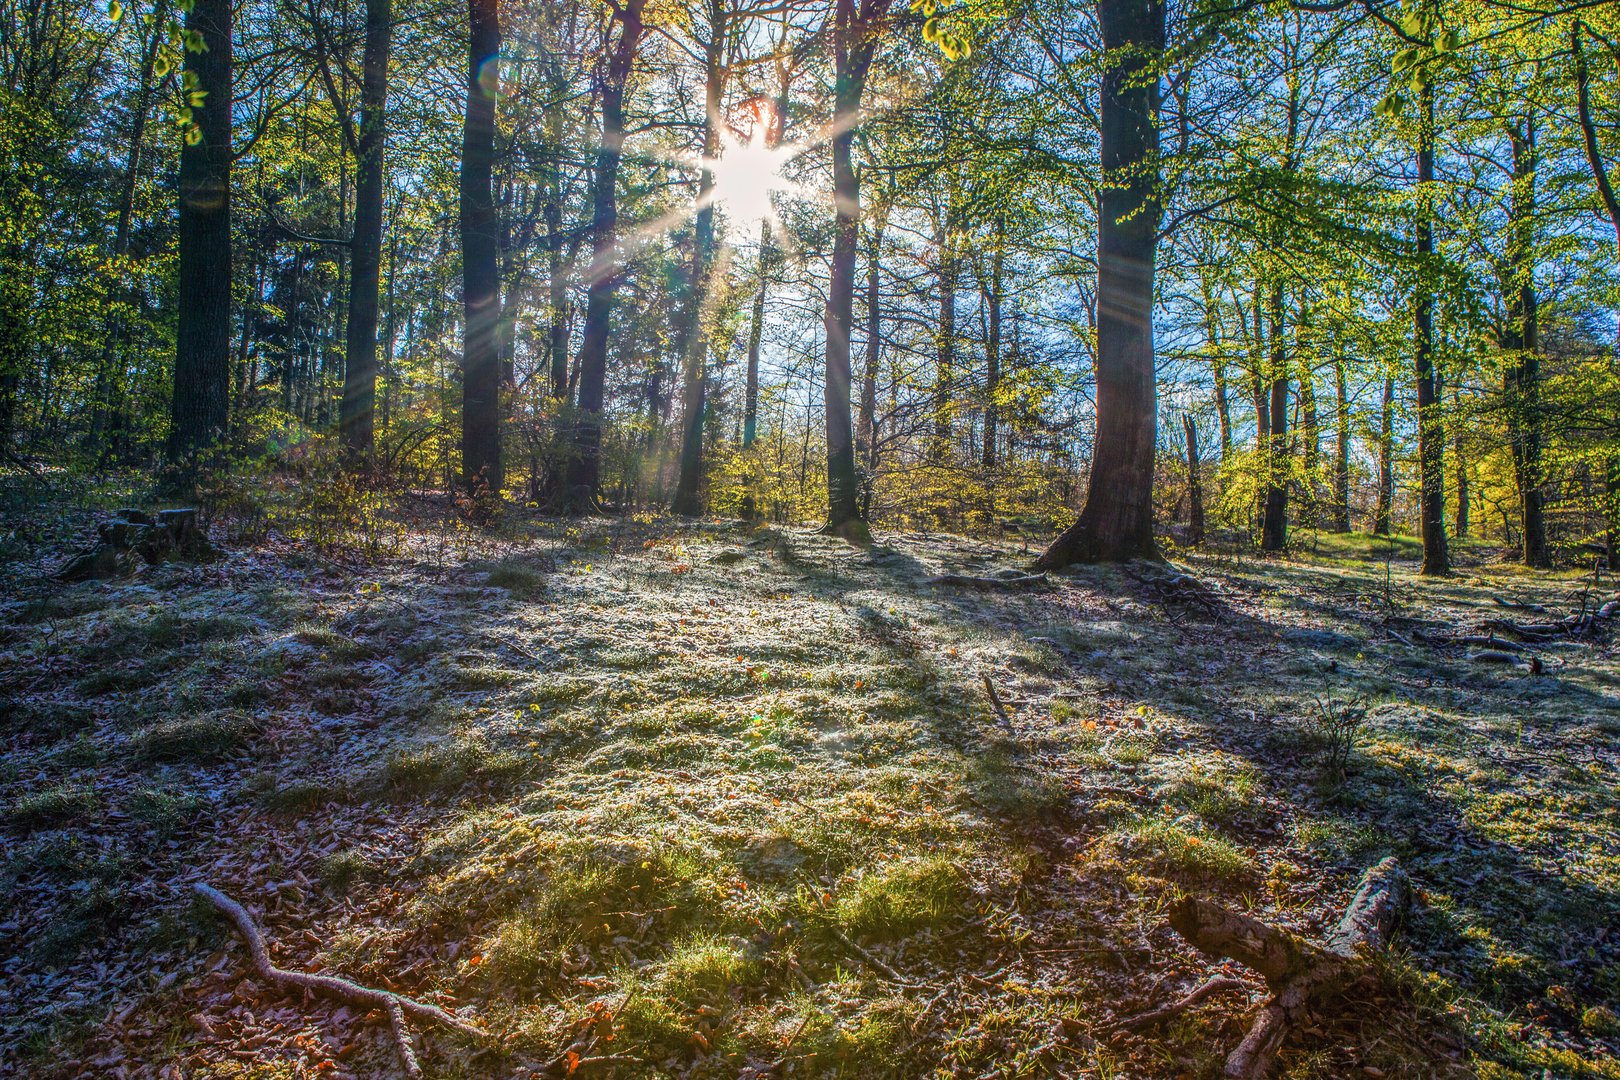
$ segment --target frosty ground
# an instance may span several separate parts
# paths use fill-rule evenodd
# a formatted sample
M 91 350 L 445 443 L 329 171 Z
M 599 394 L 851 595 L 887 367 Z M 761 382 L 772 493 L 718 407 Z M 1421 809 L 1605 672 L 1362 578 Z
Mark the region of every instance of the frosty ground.
M 1411 542 L 1302 536 L 1289 560 L 1174 552 L 1174 567 L 1083 568 L 1029 588 L 977 590 L 927 583 L 942 571 L 979 576 L 1032 560 L 1017 541 L 888 534 L 869 552 L 799 530 L 649 517 L 563 521 L 514 514 L 494 533 L 412 534 L 400 556 L 374 562 L 323 556 L 275 539 L 234 545 L 218 563 L 153 567 L 126 581 L 59 586 L 44 575 L 93 518 L 78 510 L 37 535 L 10 534 L 3 621 L 0 913 L 0 1071 L 23 1075 L 374 1076 L 398 1068 L 386 1018 L 283 994 L 252 975 L 241 942 L 189 892 L 206 881 L 248 905 L 286 968 L 327 971 L 443 1004 L 496 1033 L 488 1040 L 419 1031 L 429 1076 L 1208 1076 L 1242 1035 L 1263 986 L 1236 964 L 1251 993 L 1218 995 L 1147 1032 L 1119 1034 L 1117 1021 L 1175 998 L 1218 969 L 1164 923 L 1172 897 L 1202 895 L 1314 937 L 1336 918 L 1365 866 L 1397 854 L 1419 890 L 1378 998 L 1345 1003 L 1289 1042 L 1278 1073 L 1293 1076 L 1620 1076 L 1620 667 L 1605 639 L 1540 652 L 1546 673 L 1422 642 L 1423 627 L 1476 628 L 1518 602 L 1563 614 L 1614 596 L 1615 582 L 1586 573 L 1530 574 L 1474 549 L 1452 579 L 1419 580 Z M 1333 717 L 1359 718 L 1342 776 L 1333 764 Z

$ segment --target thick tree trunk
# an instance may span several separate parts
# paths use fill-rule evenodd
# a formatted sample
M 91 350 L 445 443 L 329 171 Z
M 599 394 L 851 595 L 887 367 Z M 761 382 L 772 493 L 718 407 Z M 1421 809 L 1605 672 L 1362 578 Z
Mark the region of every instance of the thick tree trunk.
M 182 147 L 179 178 L 178 317 L 174 387 L 167 452 L 182 477 L 190 477 L 198 456 L 223 434 L 228 420 L 230 371 L 231 257 L 230 172 L 231 168 L 232 8 L 230 0 L 197 0 L 185 19 L 187 29 L 200 34 L 205 51 L 186 53 L 185 70 L 195 74 L 197 89 L 205 95 L 194 116 L 200 138 Z
M 828 519 L 824 530 L 862 544 L 870 538 L 861 510 L 850 402 L 854 278 L 859 236 L 860 184 L 852 159 L 853 137 L 866 78 L 878 41 L 877 26 L 886 18 L 891 0 L 842 0 L 835 0 L 834 13 L 835 80 L 832 149 L 835 225 L 828 298 L 824 322 L 826 341 L 825 417 L 827 444 Z
M 1330 518 L 1332 530 L 1340 534 L 1350 532 L 1350 467 L 1351 433 L 1347 387 L 1347 362 L 1341 346 L 1334 356 L 1334 373 L 1336 406 L 1335 419 L 1335 433 L 1336 437 L 1332 494 L 1333 503 Z
M 706 410 L 706 361 L 709 344 L 705 315 L 712 284 L 710 280 L 714 249 L 714 211 L 712 196 L 715 180 L 713 170 L 705 166 L 701 173 L 694 233 L 694 259 L 683 362 L 683 416 L 677 484 L 670 509 L 677 515 L 695 516 L 701 513 L 704 414 Z M 723 95 L 727 70 L 724 62 L 727 49 L 727 8 L 718 1 L 710 6 L 710 33 L 705 52 L 705 160 L 720 154 Z
M 343 444 L 354 460 L 368 459 L 373 446 L 377 372 L 377 340 L 379 319 L 385 176 L 386 99 L 392 24 L 392 0 L 366 0 L 360 122 L 355 146 L 356 168 L 355 209 L 345 346 L 345 374 L 339 421 Z
M 1423 560 L 1420 572 L 1425 575 L 1444 575 L 1450 571 L 1445 518 L 1444 438 L 1435 376 L 1432 320 L 1434 300 L 1430 263 L 1433 253 L 1432 210 L 1426 205 L 1420 207 L 1417 231 L 1417 248 L 1421 277 L 1415 308 L 1415 361 L 1418 419 L 1421 529 L 1423 544 Z M 1418 160 L 1418 178 L 1425 202 L 1434 179 L 1434 89 L 1427 84 L 1422 93 L 1423 103 Z
M 1513 178 L 1510 215 L 1509 264 L 1513 277 L 1506 287 L 1508 303 L 1501 347 L 1509 356 L 1503 382 L 1511 452 L 1519 497 L 1522 535 L 1521 559 L 1529 567 L 1550 567 L 1545 524 L 1541 460 L 1544 437 L 1540 403 L 1538 300 L 1535 285 L 1534 218 L 1536 211 L 1535 177 L 1537 164 L 1534 118 L 1527 118 L 1523 127 L 1509 126 L 1513 158 Z
M 1386 376 L 1383 387 L 1378 446 L 1378 480 L 1372 530 L 1372 535 L 1390 535 L 1394 487 L 1393 460 L 1394 381 Z
M 1039 568 L 1054 568 L 1078 561 L 1110 561 L 1158 557 L 1153 536 L 1153 485 L 1156 445 L 1156 393 L 1152 319 L 1156 244 L 1161 215 L 1158 165 L 1160 84 L 1156 74 L 1165 39 L 1165 11 L 1159 0 L 1098 0 L 1099 25 L 1108 57 L 1100 97 L 1102 190 L 1099 211 L 1097 322 L 1098 327 L 1095 449 L 1086 504 L 1077 522 L 1056 539 L 1036 563 Z
M 493 165 L 501 38 L 498 0 L 469 0 L 469 74 L 460 173 L 460 223 L 463 263 L 464 345 L 463 367 L 462 468 L 461 481 L 467 491 L 499 494 L 503 485 L 500 420 L 501 362 L 499 343 L 500 297 L 498 222 L 493 197 Z
M 585 319 L 578 362 L 577 419 L 556 504 L 561 509 L 578 512 L 594 506 L 600 483 L 601 449 L 609 319 L 620 276 L 616 253 L 617 223 L 616 183 L 624 144 L 624 95 L 643 30 L 642 15 L 647 0 L 627 0 L 615 11 L 614 20 L 620 24 L 619 35 L 612 47 L 601 86 L 602 139 L 596 155 L 593 203 L 593 250 Z
M 1269 361 L 1271 379 L 1268 415 L 1270 424 L 1267 434 L 1266 474 L 1267 484 L 1264 501 L 1261 550 L 1280 553 L 1287 545 L 1288 464 L 1288 444 L 1289 378 L 1286 339 L 1283 286 L 1278 282 L 1272 286 L 1268 300 L 1270 352 Z

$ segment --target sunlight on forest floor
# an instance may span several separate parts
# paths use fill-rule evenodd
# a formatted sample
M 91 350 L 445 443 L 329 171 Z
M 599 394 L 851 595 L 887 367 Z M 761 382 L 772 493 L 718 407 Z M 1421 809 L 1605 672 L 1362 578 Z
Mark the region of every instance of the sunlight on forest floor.
M 1287 563 L 1220 555 L 1177 559 L 1209 586 L 1213 608 L 1171 605 L 1125 569 L 1080 570 L 1034 592 L 964 593 L 923 584 L 941 570 L 976 573 L 1029 561 L 1010 546 L 946 536 L 889 536 L 870 554 L 799 532 L 649 520 L 535 521 L 450 551 L 421 542 L 416 561 L 353 569 L 278 546 L 240 549 L 213 566 L 156 568 L 127 583 L 47 587 L 33 564 L 11 563 L 0 645 L 6 652 L 1 889 L 19 901 L 0 925 L 0 1064 L 37 1075 L 175 1065 L 183 1076 L 375 1075 L 395 1067 L 385 1025 L 328 1002 L 291 1000 L 249 976 L 241 945 L 187 899 L 189 882 L 210 881 L 256 911 L 284 967 L 339 973 L 463 1009 L 502 1037 L 484 1048 L 432 1031 L 421 1038 L 431 1076 L 528 1075 L 576 1050 L 598 1075 L 1211 1076 L 1248 1025 L 1242 998 L 1214 997 L 1152 1035 L 1108 1037 L 1115 1020 L 1182 994 L 1212 967 L 1163 923 L 1166 901 L 1180 890 L 1206 895 L 1315 936 L 1337 916 L 1363 867 L 1397 853 L 1421 891 L 1392 963 L 1389 997 L 1324 1019 L 1286 1052 L 1287 1076 L 1620 1075 L 1613 1052 L 1620 981 L 1620 669 L 1606 644 L 1555 652 L 1546 677 L 1398 641 L 1420 619 L 1469 625 L 1494 615 L 1493 595 L 1574 610 L 1583 580 L 1480 564 L 1442 582 L 1419 581 L 1407 552 L 1328 537 Z M 1343 780 L 1328 775 L 1323 699 L 1366 712 Z M 1011 714 L 1000 722 L 983 689 L 987 675 Z

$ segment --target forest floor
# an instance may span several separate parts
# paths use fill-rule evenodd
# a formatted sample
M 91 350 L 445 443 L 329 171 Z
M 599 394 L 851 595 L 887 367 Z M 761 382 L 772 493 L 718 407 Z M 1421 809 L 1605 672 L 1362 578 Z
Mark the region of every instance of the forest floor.
M 1528 573 L 1474 550 L 1450 579 L 1419 580 L 1411 542 L 1322 537 L 1283 561 L 1233 555 L 1177 555 L 1196 588 L 1166 588 L 1148 568 L 1081 568 L 1033 589 L 977 591 L 926 584 L 929 576 L 1028 564 L 1020 545 L 940 535 L 884 535 L 870 553 L 791 529 L 644 518 L 571 522 L 514 516 L 493 536 L 413 534 L 402 556 L 380 564 L 321 557 L 284 541 L 234 546 L 214 564 L 156 566 L 126 580 L 61 587 L 46 576 L 94 520 L 85 510 L 0 523 L 0 739 L 0 1074 L 49 1076 L 332 1077 L 388 1075 L 399 1067 L 386 1018 L 323 999 L 289 996 L 255 976 L 241 942 L 189 890 L 208 881 L 252 910 L 283 967 L 340 974 L 450 1006 L 497 1034 L 487 1042 L 424 1029 L 417 1040 L 429 1076 L 1211 1076 L 1245 1030 L 1264 987 L 1240 966 L 1250 995 L 1218 995 L 1144 1034 L 1111 1035 L 1118 1019 L 1176 998 L 1218 969 L 1164 923 L 1172 896 L 1203 895 L 1318 939 L 1337 917 L 1365 866 L 1394 853 L 1412 873 L 1418 895 L 1376 998 L 1348 1002 L 1290 1040 L 1277 1073 L 1295 1077 L 1620 1076 L 1620 661 L 1604 639 L 1546 653 L 1545 675 L 1422 644 L 1411 631 L 1430 622 L 1468 628 L 1504 614 L 1494 597 L 1577 611 L 1591 575 Z M 1332 775 L 1328 713 L 1362 716 L 1343 778 Z

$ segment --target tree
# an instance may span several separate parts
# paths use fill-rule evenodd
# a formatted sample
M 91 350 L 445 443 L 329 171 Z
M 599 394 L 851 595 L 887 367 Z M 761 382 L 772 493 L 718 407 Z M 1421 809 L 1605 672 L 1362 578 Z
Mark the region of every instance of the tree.
M 462 373 L 462 484 L 468 492 L 486 491 L 498 496 L 503 486 L 501 447 L 501 362 L 498 331 L 500 314 L 499 233 L 492 182 L 501 39 L 499 0 L 469 0 L 469 68 L 459 187 L 464 319 Z
M 618 26 L 617 39 L 611 39 L 599 85 L 601 140 L 596 154 L 591 229 L 593 247 L 584 327 L 578 362 L 579 374 L 577 418 L 566 453 L 564 480 L 553 503 L 560 510 L 579 512 L 595 504 L 600 484 L 601 450 L 609 320 L 619 281 L 616 247 L 618 238 L 617 184 L 625 136 L 625 93 L 644 28 L 642 17 L 647 0 L 626 0 L 613 6 L 612 23 Z
M 1159 0 L 1097 0 L 1098 21 L 1106 54 L 1099 110 L 1102 186 L 1098 224 L 1096 441 L 1086 502 L 1079 518 L 1044 551 L 1035 565 L 1046 570 L 1075 562 L 1112 561 L 1158 557 L 1153 535 L 1153 481 L 1157 433 L 1155 368 L 1152 324 L 1155 258 L 1160 220 L 1158 153 L 1159 59 L 1165 46 L 1165 11 Z
M 188 39 L 185 67 L 193 126 L 186 131 L 179 172 L 178 320 L 168 456 L 182 478 L 190 477 L 198 456 L 223 436 L 229 413 L 231 296 L 232 267 L 231 198 L 232 0 L 196 0 L 184 20 Z
M 359 131 L 355 130 L 345 114 L 342 128 L 356 160 L 354 228 L 350 248 L 350 284 L 345 336 L 345 375 L 338 419 L 343 441 L 353 458 L 369 457 L 373 445 L 383 233 L 385 170 L 386 106 L 392 26 L 392 0 L 366 0 Z M 496 49 L 499 41 L 498 19 L 493 10 L 486 16 L 495 22 Z M 499 475 L 498 448 L 494 475 Z M 469 103 L 469 125 L 473 114 Z
M 852 159 L 854 130 L 858 121 L 862 94 L 880 37 L 877 31 L 887 17 L 891 0 L 835 0 L 831 29 L 835 64 L 833 127 L 831 138 L 835 215 L 834 238 L 825 318 L 825 417 L 827 448 L 828 515 L 823 531 L 859 543 L 868 543 L 871 535 L 860 508 L 851 407 L 851 332 L 860 218 L 860 181 Z

